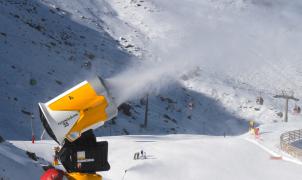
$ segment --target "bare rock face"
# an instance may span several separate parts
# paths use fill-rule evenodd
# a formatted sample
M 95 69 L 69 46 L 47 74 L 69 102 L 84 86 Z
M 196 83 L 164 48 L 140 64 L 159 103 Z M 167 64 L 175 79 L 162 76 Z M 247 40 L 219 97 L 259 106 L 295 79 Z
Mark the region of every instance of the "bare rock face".
M 38 158 L 35 153 L 27 151 L 26 152 L 27 156 L 31 159 L 35 161 L 38 161 Z
M 124 104 L 121 104 L 118 108 L 119 111 L 128 116 L 131 116 L 132 114 L 130 110 L 132 109 L 131 105 L 127 103 L 122 103 Z
M 0 143 L 4 142 L 5 141 L 3 137 L 1 135 L 0 137 Z

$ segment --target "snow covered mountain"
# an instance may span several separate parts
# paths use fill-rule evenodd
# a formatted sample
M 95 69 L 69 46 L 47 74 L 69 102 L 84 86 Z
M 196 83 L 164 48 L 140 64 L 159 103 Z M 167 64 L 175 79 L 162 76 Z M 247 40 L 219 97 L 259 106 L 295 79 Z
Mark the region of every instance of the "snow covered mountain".
M 79 82 L 94 75 L 100 75 L 105 78 L 122 80 L 125 85 L 119 88 L 121 94 L 129 87 L 139 84 L 132 93 L 139 95 L 126 99 L 130 105 L 131 116 L 127 117 L 121 113 L 118 120 L 99 129 L 99 134 L 141 134 L 192 133 L 221 135 L 223 130 L 230 135 L 241 134 L 247 130 L 245 120 L 254 119 L 262 123 L 282 120 L 275 114 L 282 111 L 282 102 L 271 97 L 281 89 L 292 89 L 299 98 L 299 71 L 300 63 L 298 53 L 299 41 L 287 51 L 292 38 L 299 39 L 299 25 L 292 26 L 296 19 L 290 17 L 299 17 L 295 11 L 287 15 L 295 7 L 291 4 L 285 7 L 273 2 L 257 3 L 253 1 L 241 1 L 205 1 L 201 2 L 189 1 L 178 1 L 173 4 L 155 1 L 32 1 L 1 1 L 1 71 L 1 135 L 9 139 L 29 139 L 31 135 L 30 122 L 32 118 L 36 134 L 42 133 L 37 110 L 37 102 L 47 100 Z M 144 113 L 144 109 L 139 99 L 144 97 L 144 87 L 151 89 L 150 96 L 150 123 L 147 131 L 141 129 Z M 265 98 L 265 106 L 257 107 L 255 100 L 261 93 Z M 126 72 L 135 70 L 137 66 L 143 66 L 140 75 Z M 264 14 L 274 13 L 270 16 L 260 19 L 260 15 L 252 16 L 255 11 Z M 281 59 L 279 52 L 292 58 Z M 165 82 L 165 77 L 173 78 L 172 83 Z M 271 17 L 276 21 L 272 29 Z M 152 79 L 146 79 L 147 73 L 152 75 Z M 266 49 L 259 47 L 260 42 Z M 272 60 L 277 55 L 279 60 Z M 126 73 L 119 76 L 121 71 Z
M 272 98 L 283 90 L 301 99 L 301 46 L 301 13 L 299 9 L 302 5 L 298 0 L 289 2 L 284 0 L 221 0 L 176 0 L 172 2 L 155 0 L 89 0 L 85 1 L 75 0 L 0 0 L 0 57 L 1 61 L 0 72 L 0 135 L 9 140 L 30 140 L 32 123 L 37 139 L 43 130 L 39 119 L 37 103 L 46 101 L 78 83 L 95 75 L 99 75 L 107 80 L 119 104 L 122 104 L 118 117 L 95 131 L 98 136 L 123 135 L 140 135 L 194 134 L 213 136 L 245 136 L 248 129 L 248 120 L 254 119 L 263 131 L 268 133 L 263 144 L 277 152 L 279 135 L 286 130 L 302 128 L 301 115 L 293 112 L 294 102 L 290 102 L 289 124 L 285 125 L 277 114 L 283 111 L 283 100 Z M 144 100 L 146 94 L 149 94 L 149 119 L 147 129 L 142 128 L 145 113 Z M 260 105 L 256 103 L 256 96 L 264 97 L 264 104 Z M 121 176 L 108 174 L 108 178 L 117 180 Z M 225 142 L 217 142 L 218 146 L 226 146 Z M 195 150 L 203 147 L 197 145 L 191 148 Z M 177 145 L 194 143 L 189 141 Z M 208 155 L 209 149 L 202 152 Z M 18 144 L 20 148 L 25 149 L 23 145 Z M 118 152 L 116 156 L 127 152 Z

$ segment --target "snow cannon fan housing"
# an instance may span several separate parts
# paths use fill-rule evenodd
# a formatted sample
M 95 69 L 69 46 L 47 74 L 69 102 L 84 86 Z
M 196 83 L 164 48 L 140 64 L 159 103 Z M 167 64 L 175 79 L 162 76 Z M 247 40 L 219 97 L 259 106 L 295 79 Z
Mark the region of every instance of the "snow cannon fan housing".
M 84 81 L 49 101 L 45 103 L 39 103 L 40 118 L 44 127 L 49 135 L 60 144 L 64 144 L 65 138 L 72 142 L 79 138 L 81 134 L 89 130 L 98 128 L 104 124 L 104 122 L 113 118 L 117 115 L 118 110 L 103 80 L 99 77 L 91 80 Z

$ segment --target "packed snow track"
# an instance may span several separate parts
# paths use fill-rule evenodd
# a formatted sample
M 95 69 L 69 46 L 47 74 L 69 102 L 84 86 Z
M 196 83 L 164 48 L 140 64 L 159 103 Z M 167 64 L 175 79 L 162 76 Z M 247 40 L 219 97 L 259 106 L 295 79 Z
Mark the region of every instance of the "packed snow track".
M 214 137 L 194 135 L 170 135 L 166 136 L 126 136 L 106 137 L 98 138 L 98 140 L 108 140 L 109 144 L 109 160 L 111 167 L 110 171 L 101 173 L 105 180 L 116 180 L 120 179 L 131 180 L 152 180 L 156 179 L 158 180 L 177 179 L 182 180 L 186 179 L 195 180 L 201 179 L 214 180 L 222 179 L 226 180 L 241 179 L 249 180 L 286 179 L 302 179 L 302 173 L 301 175 L 302 166 L 291 162 L 280 160 L 272 160 L 270 154 L 254 144 L 241 137 Z M 52 147 L 57 144 L 53 141 L 39 141 L 34 144 L 30 142 L 18 141 L 11 142 L 18 147 L 31 151 L 51 162 L 52 160 Z M 147 159 L 133 160 L 134 152 L 139 152 L 142 150 L 146 153 Z

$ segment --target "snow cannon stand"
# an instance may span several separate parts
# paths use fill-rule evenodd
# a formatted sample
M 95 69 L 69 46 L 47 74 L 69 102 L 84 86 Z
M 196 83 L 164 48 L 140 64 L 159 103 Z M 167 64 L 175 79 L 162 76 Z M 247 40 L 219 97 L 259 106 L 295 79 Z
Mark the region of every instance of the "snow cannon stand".
M 108 152 L 108 142 L 106 141 L 97 142 L 93 130 L 103 125 L 107 121 L 116 117 L 118 110 L 104 82 L 100 77 L 93 78 L 95 79 L 85 81 L 77 85 L 47 102 L 45 103 L 39 103 L 40 119 L 48 135 L 56 141 L 61 147 L 55 150 L 55 160 L 60 162 L 67 172 L 65 174 L 69 180 L 102 180 L 101 176 L 95 173 L 99 171 L 108 171 L 110 166 L 107 160 Z
M 106 141 L 97 142 L 92 130 L 90 130 L 81 135 L 81 137 L 75 141 L 71 143 L 67 141 L 65 143 L 62 147 L 58 153 L 58 157 L 60 161 L 68 173 L 79 173 L 94 174 L 98 171 L 107 171 L 111 168 L 107 160 L 108 154 L 108 142 Z
M 100 171 L 107 171 L 111 168 L 107 160 L 108 149 L 108 145 L 107 141 L 97 142 L 92 130 L 87 132 L 86 132 L 78 139 L 73 143 L 66 143 L 61 149 L 58 154 L 60 161 L 66 170 L 67 171 L 66 175 L 69 180 L 102 180 L 102 177 L 95 172 Z
M 102 177 L 100 175 L 96 174 L 92 174 L 78 173 L 68 173 L 67 176 L 68 179 L 71 180 L 102 180 Z
M 55 149 L 57 150 L 55 154 L 55 159 L 60 162 L 65 169 L 64 176 L 69 180 L 102 180 L 102 176 L 95 173 L 98 171 L 107 171 L 111 168 L 107 160 L 108 154 L 108 142 L 106 141 L 97 142 L 92 130 L 91 130 L 82 134 L 80 138 L 73 142 L 72 143 L 67 141 L 65 143 L 60 149 Z M 50 174 L 47 176 L 51 177 L 54 176 Z M 55 180 L 64 180 L 59 178 Z M 45 174 L 49 173 L 46 170 Z M 50 180 L 46 178 L 46 180 Z

